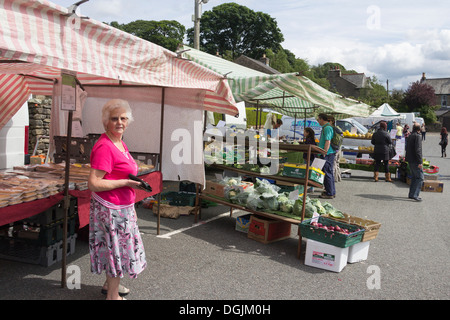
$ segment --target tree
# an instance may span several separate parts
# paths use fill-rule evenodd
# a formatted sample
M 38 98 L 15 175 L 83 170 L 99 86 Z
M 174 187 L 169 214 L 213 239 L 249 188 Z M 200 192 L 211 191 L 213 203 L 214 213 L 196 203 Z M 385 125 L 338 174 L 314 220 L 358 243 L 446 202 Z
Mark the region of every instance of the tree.
M 114 27 L 148 41 L 152 42 L 172 51 L 176 51 L 179 44 L 183 42 L 186 28 L 178 22 L 173 20 L 150 21 L 144 20 L 137 20 L 126 24 L 120 24 L 114 21 L 109 24 Z
M 420 83 L 418 80 L 409 86 L 405 93 L 403 102 L 409 112 L 420 112 L 421 117 L 424 118 L 425 123 L 429 124 L 436 122 L 436 116 L 434 111 L 439 107 L 435 107 L 436 101 L 435 91 L 433 87 L 425 83 Z
M 410 112 L 419 111 L 422 107 L 427 106 L 434 106 L 436 103 L 435 92 L 433 87 L 425 83 L 420 83 L 418 80 L 409 86 L 405 93 L 404 102 Z
M 201 17 L 200 26 L 200 48 L 205 51 L 211 54 L 222 53 L 228 50 L 232 52 L 233 59 L 243 54 L 249 57 L 259 59 L 266 50 L 270 49 L 277 52 L 284 39 L 275 19 L 264 13 L 260 12 L 256 12 L 244 6 L 239 5 L 235 3 L 226 3 L 215 7 L 210 11 L 205 11 Z M 189 45 L 193 46 L 193 27 L 187 30 L 187 37 Z

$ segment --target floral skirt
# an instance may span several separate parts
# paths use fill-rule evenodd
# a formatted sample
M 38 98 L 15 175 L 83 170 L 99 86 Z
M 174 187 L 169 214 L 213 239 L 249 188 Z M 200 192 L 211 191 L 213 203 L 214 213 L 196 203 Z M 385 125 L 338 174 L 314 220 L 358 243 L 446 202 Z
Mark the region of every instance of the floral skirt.
M 123 277 L 124 273 L 128 273 L 131 278 L 136 278 L 138 274 L 144 270 L 147 264 L 143 244 L 137 224 L 137 220 L 134 205 L 121 209 L 112 209 L 104 206 L 91 197 L 90 210 L 89 241 L 91 268 L 92 273 L 101 274 L 103 269 L 109 277 Z

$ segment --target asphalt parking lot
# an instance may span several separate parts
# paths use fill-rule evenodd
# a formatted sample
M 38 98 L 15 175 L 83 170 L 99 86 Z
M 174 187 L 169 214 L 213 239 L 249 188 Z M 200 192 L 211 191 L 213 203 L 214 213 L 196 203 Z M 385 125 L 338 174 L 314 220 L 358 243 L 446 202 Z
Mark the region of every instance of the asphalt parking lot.
M 424 145 L 424 157 L 434 165 L 439 166 L 440 180 L 445 183 L 443 193 L 421 192 L 422 202 L 416 202 L 407 198 L 409 185 L 397 180 L 389 184 L 382 179 L 376 183 L 371 180 L 372 173 L 352 170 L 352 176 L 337 183 L 337 197 L 328 202 L 348 214 L 377 221 L 382 224 L 377 238 L 371 241 L 367 260 L 348 265 L 338 273 L 304 265 L 305 241 L 300 259 L 296 258 L 298 239 L 296 226 L 292 225 L 291 238 L 269 244 L 263 244 L 247 238 L 246 234 L 235 230 L 236 217 L 245 213 L 235 209 L 231 218 L 227 207 L 219 206 L 203 209 L 201 222 L 195 225 L 193 216 L 182 216 L 177 219 L 161 218 L 161 236 L 156 233 L 156 216 L 148 209 L 138 208 L 139 225 L 146 251 L 148 266 L 136 279 L 123 278 L 122 283 L 131 289 L 128 300 L 174 300 L 180 302 L 186 300 L 251 300 L 255 301 L 278 300 L 444 300 L 450 299 L 450 250 L 449 215 L 450 209 L 450 158 L 441 158 L 437 134 L 428 133 Z M 81 234 L 77 241 L 75 254 L 68 256 L 67 263 L 79 273 L 80 288 L 61 288 L 61 265 L 57 263 L 49 267 L 0 260 L 0 300 L 101 300 L 105 298 L 99 291 L 105 277 L 92 274 L 89 268 L 89 253 L 87 243 Z M 377 287 L 373 285 L 373 276 L 377 276 Z M 317 191 L 312 197 L 319 196 Z

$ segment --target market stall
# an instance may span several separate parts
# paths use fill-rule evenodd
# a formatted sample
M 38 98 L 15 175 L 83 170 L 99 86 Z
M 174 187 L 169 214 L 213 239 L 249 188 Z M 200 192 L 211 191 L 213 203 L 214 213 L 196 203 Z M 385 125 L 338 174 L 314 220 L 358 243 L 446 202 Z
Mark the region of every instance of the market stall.
M 176 127 L 182 133 L 191 132 L 195 123 L 189 122 L 193 117 L 187 117 L 180 122 L 180 114 L 194 114 L 195 120 L 202 121 L 202 111 L 206 110 L 234 115 L 238 113 L 228 82 L 220 75 L 193 62 L 182 59 L 175 53 L 97 21 L 79 16 L 65 8 L 47 1 L 33 1 L 1 0 L 0 13 L 3 22 L 0 31 L 0 97 L 1 127 L 9 120 L 28 98 L 30 94 L 53 96 L 52 112 L 51 139 L 56 135 L 66 135 L 69 146 L 74 122 L 80 121 L 79 115 L 91 108 L 91 104 L 100 104 L 102 100 L 116 96 L 130 100 L 130 104 L 141 112 L 146 112 L 147 117 L 139 117 L 135 124 L 148 129 L 150 122 L 159 124 L 157 132 L 144 139 L 141 131 L 140 140 L 154 140 L 159 156 L 159 168 L 164 178 L 177 180 L 191 177 L 190 173 L 195 172 L 194 181 L 204 183 L 203 163 L 196 161 L 176 163 L 172 166 L 160 165 L 172 157 L 170 148 L 177 144 L 171 138 Z M 62 92 L 62 78 L 67 72 L 76 80 L 73 109 L 67 112 L 62 108 L 66 97 Z M 193 134 L 191 148 L 193 159 L 202 158 L 201 135 Z M 135 151 L 149 152 L 146 144 L 139 150 L 135 143 Z M 65 187 L 65 200 L 67 205 L 70 191 Z M 52 201 L 57 201 L 59 196 L 55 195 Z M 69 176 L 69 169 L 64 173 Z
M 372 107 L 360 102 L 331 92 L 318 85 L 303 75 L 293 73 L 283 74 L 267 74 L 237 64 L 192 48 L 183 46 L 183 56 L 223 75 L 228 79 L 232 92 L 236 102 L 244 101 L 256 104 L 258 107 L 268 107 L 282 114 L 294 117 L 313 117 L 322 112 L 335 114 L 337 119 L 355 116 L 368 117 L 373 111 Z

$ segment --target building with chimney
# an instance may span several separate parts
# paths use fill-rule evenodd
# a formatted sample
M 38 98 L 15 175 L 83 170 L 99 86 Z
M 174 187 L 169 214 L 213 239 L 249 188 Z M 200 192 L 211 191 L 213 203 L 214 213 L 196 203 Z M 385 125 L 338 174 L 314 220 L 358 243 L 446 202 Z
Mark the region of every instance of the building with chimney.
M 426 78 L 426 76 L 425 72 L 424 72 L 420 81 L 420 83 L 424 83 L 430 85 L 434 89 L 436 97 L 436 104 L 440 105 L 441 109 L 445 109 L 450 108 L 450 78 L 440 78 L 430 79 Z
M 328 72 L 327 80 L 329 81 L 330 85 L 330 90 L 338 93 L 346 97 L 358 98 L 362 95 L 362 90 L 366 88 L 371 88 L 370 79 L 366 77 L 364 73 L 342 73 L 338 66 L 333 66 Z

